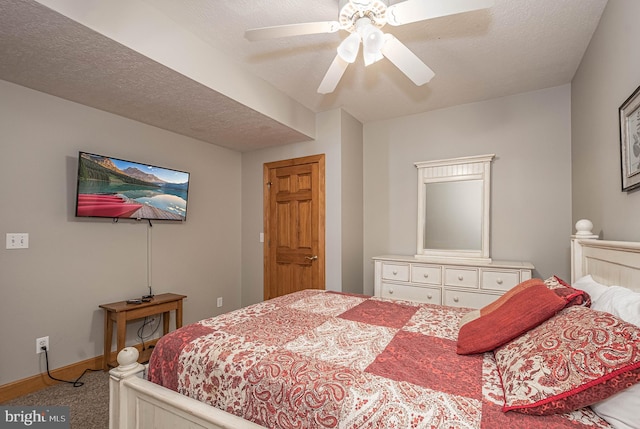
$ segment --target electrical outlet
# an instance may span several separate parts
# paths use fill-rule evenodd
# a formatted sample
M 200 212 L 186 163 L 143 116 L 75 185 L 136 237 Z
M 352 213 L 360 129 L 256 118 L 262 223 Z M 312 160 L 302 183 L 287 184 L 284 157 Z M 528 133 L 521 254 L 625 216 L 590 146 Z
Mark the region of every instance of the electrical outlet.
M 49 351 L 49 338 L 50 337 L 46 336 L 45 337 L 37 338 L 36 341 L 36 352 L 37 354 L 45 352 L 42 349 L 42 347 L 46 348 L 47 351 Z
M 223 305 L 223 299 L 222 297 L 218 297 L 217 300 L 217 307 L 222 307 Z

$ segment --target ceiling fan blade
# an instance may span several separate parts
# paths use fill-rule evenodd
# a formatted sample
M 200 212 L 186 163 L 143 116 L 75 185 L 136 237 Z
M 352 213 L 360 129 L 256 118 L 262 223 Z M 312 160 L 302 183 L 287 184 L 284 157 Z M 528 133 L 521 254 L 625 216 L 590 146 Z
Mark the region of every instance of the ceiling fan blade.
M 343 75 L 347 68 L 349 63 L 344 60 L 337 54 L 333 61 L 318 88 L 317 92 L 321 94 L 325 94 L 333 92 Z
M 303 23 L 275 26 L 250 29 L 245 31 L 245 38 L 251 41 L 261 40 L 285 37 L 301 35 L 328 33 L 333 33 L 338 31 L 341 27 L 338 21 L 328 21 L 324 22 L 317 22 Z
M 382 54 L 387 58 L 401 71 L 418 86 L 425 84 L 431 80 L 436 74 L 410 50 L 405 45 L 392 35 L 388 34 L 384 37 L 388 38 L 382 48 Z
M 406 0 L 406 1 L 392 5 L 387 8 L 387 23 L 393 26 L 397 26 L 415 22 L 479 9 L 488 8 L 494 5 L 494 0 L 449 0 L 445 1 L 425 0 Z

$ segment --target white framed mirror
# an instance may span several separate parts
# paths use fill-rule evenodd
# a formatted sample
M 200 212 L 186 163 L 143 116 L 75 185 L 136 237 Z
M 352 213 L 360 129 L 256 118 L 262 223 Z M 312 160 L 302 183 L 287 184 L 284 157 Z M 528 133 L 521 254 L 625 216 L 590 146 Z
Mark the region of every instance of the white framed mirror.
M 452 258 L 465 260 L 490 262 L 490 216 L 491 162 L 496 155 L 484 155 L 414 163 L 418 170 L 418 204 L 417 249 L 416 258 Z

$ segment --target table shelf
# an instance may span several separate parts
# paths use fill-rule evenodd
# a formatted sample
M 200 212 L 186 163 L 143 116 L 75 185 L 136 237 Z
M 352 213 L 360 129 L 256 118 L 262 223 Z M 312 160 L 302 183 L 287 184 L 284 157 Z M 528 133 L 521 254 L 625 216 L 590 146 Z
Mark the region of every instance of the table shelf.
M 114 324 L 116 325 L 116 331 L 117 343 L 116 354 L 125 347 L 126 331 L 126 325 L 128 321 L 156 315 L 162 314 L 163 330 L 163 336 L 169 332 L 170 316 L 170 311 L 175 311 L 175 324 L 177 329 L 182 326 L 182 318 L 183 300 L 187 296 L 173 293 L 166 293 L 152 297 L 149 302 L 143 302 L 139 304 L 132 304 L 122 301 L 106 304 L 99 305 L 104 311 L 104 347 L 103 368 L 105 371 L 112 367 L 118 366 L 116 362 L 112 362 L 111 358 Z

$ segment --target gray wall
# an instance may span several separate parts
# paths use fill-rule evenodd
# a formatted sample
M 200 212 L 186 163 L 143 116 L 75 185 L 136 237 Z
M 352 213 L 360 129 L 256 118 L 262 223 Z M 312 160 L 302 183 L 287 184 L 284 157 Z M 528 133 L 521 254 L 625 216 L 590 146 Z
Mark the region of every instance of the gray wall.
M 371 257 L 384 254 L 412 255 L 416 253 L 417 206 L 417 173 L 414 162 L 494 153 L 496 157 L 492 164 L 492 199 L 491 258 L 498 260 L 531 261 L 536 267 L 535 275 L 544 277 L 556 274 L 568 280 L 570 274 L 569 239 L 571 232 L 570 139 L 570 86 L 557 87 L 390 120 L 365 124 L 364 131 L 364 258 L 364 293 L 373 293 L 373 268 Z
M 185 294 L 184 321 L 191 322 L 239 307 L 241 294 L 240 245 L 241 193 L 241 154 L 8 83 L 0 80 L 0 175 L 2 206 L 0 217 L 0 238 L 11 232 L 29 232 L 30 248 L 22 250 L 0 250 L 0 386 L 44 371 L 44 361 L 35 352 L 35 338 L 50 336 L 50 368 L 57 368 L 101 355 L 103 346 L 103 314 L 98 305 L 141 295 L 147 292 L 147 225 L 133 221 L 81 220 L 74 217 L 78 150 L 82 150 L 191 172 L 191 180 L 188 218 L 185 223 L 155 223 L 151 230 L 152 282 L 155 293 L 172 292 Z M 216 299 L 224 297 L 224 307 L 216 308 Z M 130 330 L 129 343 L 135 342 L 135 330 Z
M 325 239 L 326 255 L 326 290 L 341 291 L 346 283 L 345 291 L 351 291 L 352 285 L 360 292 L 362 283 L 362 185 L 362 125 L 350 115 L 339 109 L 316 114 L 316 140 L 244 153 L 242 159 L 242 305 L 249 305 L 263 300 L 263 244 L 259 242 L 259 235 L 263 230 L 263 193 L 262 176 L 264 163 L 318 154 L 325 154 L 326 198 L 326 234 Z M 360 227 L 360 232 L 352 230 Z
M 342 256 L 341 260 L 342 270 L 342 291 L 352 293 L 363 293 L 363 273 L 360 268 L 363 262 L 363 236 L 364 232 L 363 221 L 363 128 L 362 124 L 345 112 L 341 112 L 341 174 L 342 178 L 341 189 L 341 208 Z
M 572 83 L 572 193 L 573 221 L 583 218 L 593 220 L 595 232 L 605 239 L 640 241 L 640 231 L 638 216 L 640 212 L 640 191 L 628 193 L 621 192 L 620 151 L 618 108 L 640 84 L 640 58 L 638 47 L 640 28 L 637 21 L 640 16 L 640 2 L 636 0 L 609 0 L 601 20 Z

